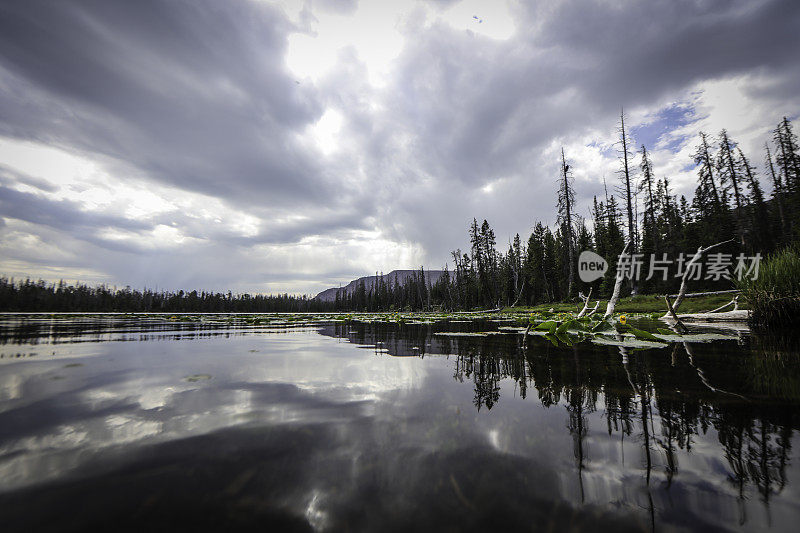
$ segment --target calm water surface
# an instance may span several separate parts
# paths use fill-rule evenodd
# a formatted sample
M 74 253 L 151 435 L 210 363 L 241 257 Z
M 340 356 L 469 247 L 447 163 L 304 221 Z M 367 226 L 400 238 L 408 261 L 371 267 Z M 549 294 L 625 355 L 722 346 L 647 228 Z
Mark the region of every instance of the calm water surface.
M 208 529 L 360 531 L 477 530 L 796 531 L 800 520 L 800 462 L 797 430 L 800 423 L 800 351 L 792 340 L 750 337 L 637 351 L 584 343 L 568 348 L 534 336 L 524 348 L 520 334 L 497 332 L 498 323 L 482 321 L 408 325 L 308 321 L 288 327 L 110 316 L 22 316 L 0 315 L 0 523 L 3 531 L 84 530 L 93 526 L 116 530 Z M 443 331 L 496 331 L 494 335 L 465 337 L 435 335 Z

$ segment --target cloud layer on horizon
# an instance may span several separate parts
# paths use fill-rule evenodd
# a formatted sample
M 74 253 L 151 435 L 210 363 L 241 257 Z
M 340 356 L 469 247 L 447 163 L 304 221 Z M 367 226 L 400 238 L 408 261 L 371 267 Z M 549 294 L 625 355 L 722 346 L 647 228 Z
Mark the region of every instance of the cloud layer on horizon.
M 647 143 L 658 176 L 669 176 L 676 192 L 689 195 L 694 188 L 690 157 L 698 130 L 715 134 L 724 126 L 756 163 L 761 162 L 764 142 L 781 116 L 797 117 L 800 109 L 799 3 L 784 1 L 569 2 L 434 2 L 236 1 L 48 2 L 34 0 L 0 5 L 0 274 L 138 286 L 265 292 L 314 292 L 375 271 L 444 265 L 451 249 L 465 246 L 467 224 L 473 217 L 489 219 L 501 243 L 518 231 L 525 239 L 536 220 L 553 223 L 559 150 L 563 145 L 575 171 L 579 213 L 588 217 L 591 198 L 616 180 L 615 130 L 622 105 L 636 144 Z

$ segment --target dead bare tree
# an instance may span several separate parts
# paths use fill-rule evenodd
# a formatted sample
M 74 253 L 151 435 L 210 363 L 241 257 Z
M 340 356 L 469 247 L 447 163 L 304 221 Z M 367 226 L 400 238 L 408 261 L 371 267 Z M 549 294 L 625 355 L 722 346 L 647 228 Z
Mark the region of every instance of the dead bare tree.
M 692 269 L 690 267 L 698 262 L 701 258 L 703 254 L 719 246 L 732 242 L 735 239 L 729 239 L 704 248 L 700 246 L 695 254 L 685 266 L 679 291 L 675 300 L 671 305 L 672 313 L 676 312 L 683 300 L 686 294 L 688 277 Z
M 562 238 L 564 239 L 566 248 L 568 265 L 568 282 L 567 299 L 571 297 L 574 284 L 575 268 L 575 254 L 574 249 L 575 243 L 573 219 L 573 208 L 575 200 L 575 194 L 572 185 L 569 171 L 569 167 L 566 163 L 563 147 L 562 148 L 561 175 L 559 180 L 558 203 L 558 221 L 562 229 Z
M 619 299 L 622 284 L 624 277 L 619 271 L 617 274 L 615 283 L 611 298 L 608 303 L 603 319 L 607 319 L 612 316 L 616 305 Z M 625 256 L 632 241 L 629 240 L 624 247 L 622 252 L 619 257 Z
M 623 183 L 622 191 L 625 197 L 628 222 L 628 240 L 631 244 L 631 252 L 635 254 L 636 248 L 636 231 L 633 194 L 631 184 L 631 178 L 628 159 L 629 153 L 628 145 L 629 141 L 626 132 L 624 122 L 624 110 L 621 109 L 620 116 L 620 126 L 619 130 L 620 134 L 621 154 L 620 159 L 621 167 L 619 171 L 621 175 Z M 635 279 L 631 276 L 631 289 L 633 295 L 637 290 L 637 284 Z
M 581 311 L 578 313 L 577 318 L 580 318 L 584 316 L 590 316 L 596 311 L 599 306 L 599 299 L 594 307 L 588 315 L 586 311 L 589 311 L 589 305 L 591 297 L 592 291 L 592 287 L 590 287 L 589 294 L 585 297 L 581 294 L 578 295 L 584 301 L 584 305 Z

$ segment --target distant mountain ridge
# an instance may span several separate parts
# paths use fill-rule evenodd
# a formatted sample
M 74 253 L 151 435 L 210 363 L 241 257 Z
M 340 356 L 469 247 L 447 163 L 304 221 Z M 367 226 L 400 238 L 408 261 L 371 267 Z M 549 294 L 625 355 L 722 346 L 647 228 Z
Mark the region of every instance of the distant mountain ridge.
M 346 286 L 339 288 L 330 288 L 323 291 L 316 295 L 315 299 L 321 301 L 335 301 L 337 291 L 341 291 L 341 296 L 353 293 L 358 285 L 363 280 L 366 288 L 368 291 L 376 284 L 378 279 L 382 277 L 385 282 L 394 284 L 395 278 L 401 286 L 407 279 L 417 273 L 419 270 L 394 270 L 389 273 L 382 276 L 378 275 L 367 276 L 358 278 L 350 282 Z M 426 282 L 429 286 L 436 283 L 444 272 L 443 270 L 424 270 Z

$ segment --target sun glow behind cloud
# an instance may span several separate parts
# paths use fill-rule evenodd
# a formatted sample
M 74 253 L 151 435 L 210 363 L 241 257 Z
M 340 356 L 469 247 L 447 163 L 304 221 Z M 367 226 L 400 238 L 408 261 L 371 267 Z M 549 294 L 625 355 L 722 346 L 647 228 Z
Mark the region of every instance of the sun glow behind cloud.
M 383 84 L 388 73 L 391 61 L 400 53 L 404 42 L 397 28 L 398 21 L 408 2 L 389 2 L 361 2 L 354 13 L 343 14 L 320 11 L 315 12 L 308 24 L 307 32 L 291 34 L 288 38 L 288 48 L 286 56 L 286 62 L 291 71 L 301 79 L 308 78 L 313 81 L 317 81 L 334 67 L 342 50 L 350 46 L 356 51 L 358 58 L 366 64 L 371 82 L 375 85 Z M 297 9 L 299 3 L 287 7 Z
M 342 127 L 343 117 L 341 113 L 334 109 L 328 109 L 314 125 L 310 127 L 310 133 L 317 146 L 324 154 L 328 155 L 335 151 L 338 147 L 338 135 Z
M 434 3 L 411 0 L 359 1 L 354 12 L 329 12 L 317 10 L 313 16 L 303 20 L 302 10 L 313 4 L 306 2 L 281 2 L 287 13 L 305 22 L 304 31 L 292 34 L 288 37 L 287 66 L 298 78 L 318 81 L 336 65 L 339 54 L 345 49 L 352 48 L 358 57 L 366 66 L 370 83 L 377 87 L 384 87 L 392 70 L 392 63 L 402 51 L 406 39 L 405 34 L 442 22 L 455 29 L 464 30 L 499 40 L 509 39 L 514 35 L 515 27 L 507 2 L 500 0 L 489 2 L 478 0 L 467 0 L 455 3 L 443 10 L 438 9 Z

